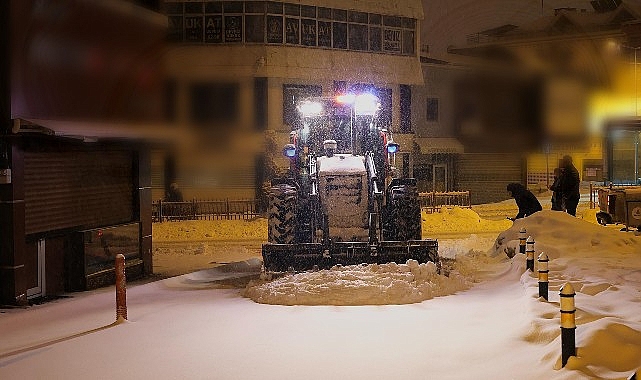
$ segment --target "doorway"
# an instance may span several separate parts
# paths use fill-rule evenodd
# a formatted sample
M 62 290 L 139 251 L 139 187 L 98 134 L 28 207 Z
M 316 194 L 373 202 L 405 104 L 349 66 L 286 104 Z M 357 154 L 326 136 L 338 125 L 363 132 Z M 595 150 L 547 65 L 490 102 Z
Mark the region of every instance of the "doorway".
M 41 239 L 32 244 L 27 244 L 27 254 L 25 262 L 25 268 L 27 275 L 27 298 L 34 298 L 46 295 L 45 282 L 45 239 Z
M 438 192 L 444 192 L 448 191 L 448 180 L 447 165 L 443 164 L 433 165 L 433 191 Z

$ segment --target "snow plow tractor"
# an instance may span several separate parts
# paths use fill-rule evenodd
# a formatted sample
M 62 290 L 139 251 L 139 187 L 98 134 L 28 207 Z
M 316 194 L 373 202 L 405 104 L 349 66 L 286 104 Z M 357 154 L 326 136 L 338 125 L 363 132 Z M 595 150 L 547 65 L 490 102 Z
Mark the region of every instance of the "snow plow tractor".
M 422 263 L 432 261 L 440 268 L 437 240 L 422 239 L 421 214 L 416 183 L 414 178 L 393 178 L 395 154 L 399 147 L 393 140 L 391 134 L 377 126 L 376 119 L 379 103 L 375 96 L 366 93 L 358 96 L 346 106 L 335 99 L 313 99 L 299 104 L 298 109 L 301 114 L 301 125 L 290 134 L 290 143 L 285 146 L 283 153 L 291 161 L 287 177 L 273 180 L 269 196 L 268 242 L 262 246 L 264 269 L 268 272 L 282 272 L 329 268 L 337 264 L 348 265 L 367 263 L 404 263 L 410 258 Z

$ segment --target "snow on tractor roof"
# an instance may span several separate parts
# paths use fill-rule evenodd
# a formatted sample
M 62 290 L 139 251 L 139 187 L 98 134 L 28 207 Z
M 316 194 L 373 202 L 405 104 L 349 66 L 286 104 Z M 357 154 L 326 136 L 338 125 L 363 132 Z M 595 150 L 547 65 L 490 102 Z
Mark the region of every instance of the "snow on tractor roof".
M 360 173 L 364 174 L 366 173 L 364 160 L 364 156 L 354 156 L 350 154 L 338 154 L 331 157 L 322 156 L 317 159 L 319 175 L 341 173 L 351 173 L 356 174 Z

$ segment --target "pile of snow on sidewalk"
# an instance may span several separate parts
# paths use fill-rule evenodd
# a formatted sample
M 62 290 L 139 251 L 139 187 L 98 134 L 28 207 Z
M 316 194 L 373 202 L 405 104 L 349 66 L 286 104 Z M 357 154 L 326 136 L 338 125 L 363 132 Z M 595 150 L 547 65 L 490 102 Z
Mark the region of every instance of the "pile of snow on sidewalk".
M 160 223 L 153 223 L 152 228 L 152 232 L 153 240 L 158 242 L 173 241 L 198 241 L 221 240 L 267 240 L 267 220 L 263 218 L 256 218 L 248 220 L 199 220 L 175 221 Z
M 641 237 L 638 233 L 624 232 L 590 223 L 561 212 L 543 211 L 515 222 L 513 227 L 499 235 L 490 253 L 499 258 L 518 250 L 518 235 L 522 226 L 535 240 L 535 256 L 544 251 L 550 258 L 549 269 L 550 302 L 538 298 L 538 286 L 536 274 L 528 271 L 521 276 L 520 281 L 530 298 L 527 313 L 532 320 L 527 329 L 521 331 L 521 339 L 540 348 L 540 360 L 543 365 L 557 370 L 561 369 L 560 350 L 559 307 L 559 289 L 566 283 L 571 283 L 576 292 L 576 339 L 577 355 L 569 359 L 565 369 L 575 371 L 571 378 L 600 378 L 607 379 L 626 378 L 633 372 L 641 367 L 641 318 L 639 314 L 639 302 L 641 298 Z M 522 261 L 524 256 L 517 253 L 513 261 Z
M 329 270 L 291 274 L 268 282 L 258 281 L 250 283 L 242 294 L 258 303 L 285 305 L 374 305 L 418 303 L 439 296 L 448 295 L 470 287 L 471 283 L 462 276 L 453 272 L 448 277 L 438 274 L 436 265 L 430 262 L 420 264 L 414 260 L 408 260 L 406 264 L 393 263 L 343 266 L 336 266 Z
M 500 220 L 489 220 L 481 218 L 478 213 L 471 209 L 463 208 L 457 206 L 452 208 L 441 208 L 439 212 L 433 213 L 422 213 L 422 227 L 423 235 L 427 236 L 438 233 L 457 233 L 461 232 L 466 233 L 499 232 L 511 227 L 512 222 L 506 219 Z

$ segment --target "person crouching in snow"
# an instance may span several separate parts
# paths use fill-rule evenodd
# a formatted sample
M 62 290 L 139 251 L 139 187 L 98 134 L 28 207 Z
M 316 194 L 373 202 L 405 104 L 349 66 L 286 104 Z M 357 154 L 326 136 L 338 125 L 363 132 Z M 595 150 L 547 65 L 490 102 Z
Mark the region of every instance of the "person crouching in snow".
M 524 186 L 519 183 L 511 183 L 507 185 L 507 190 L 515 200 L 519 210 L 518 214 L 513 218 L 509 218 L 510 220 L 514 220 L 528 216 L 532 215 L 534 213 L 542 210 L 542 206 L 538 200 L 531 191 L 527 190 Z

